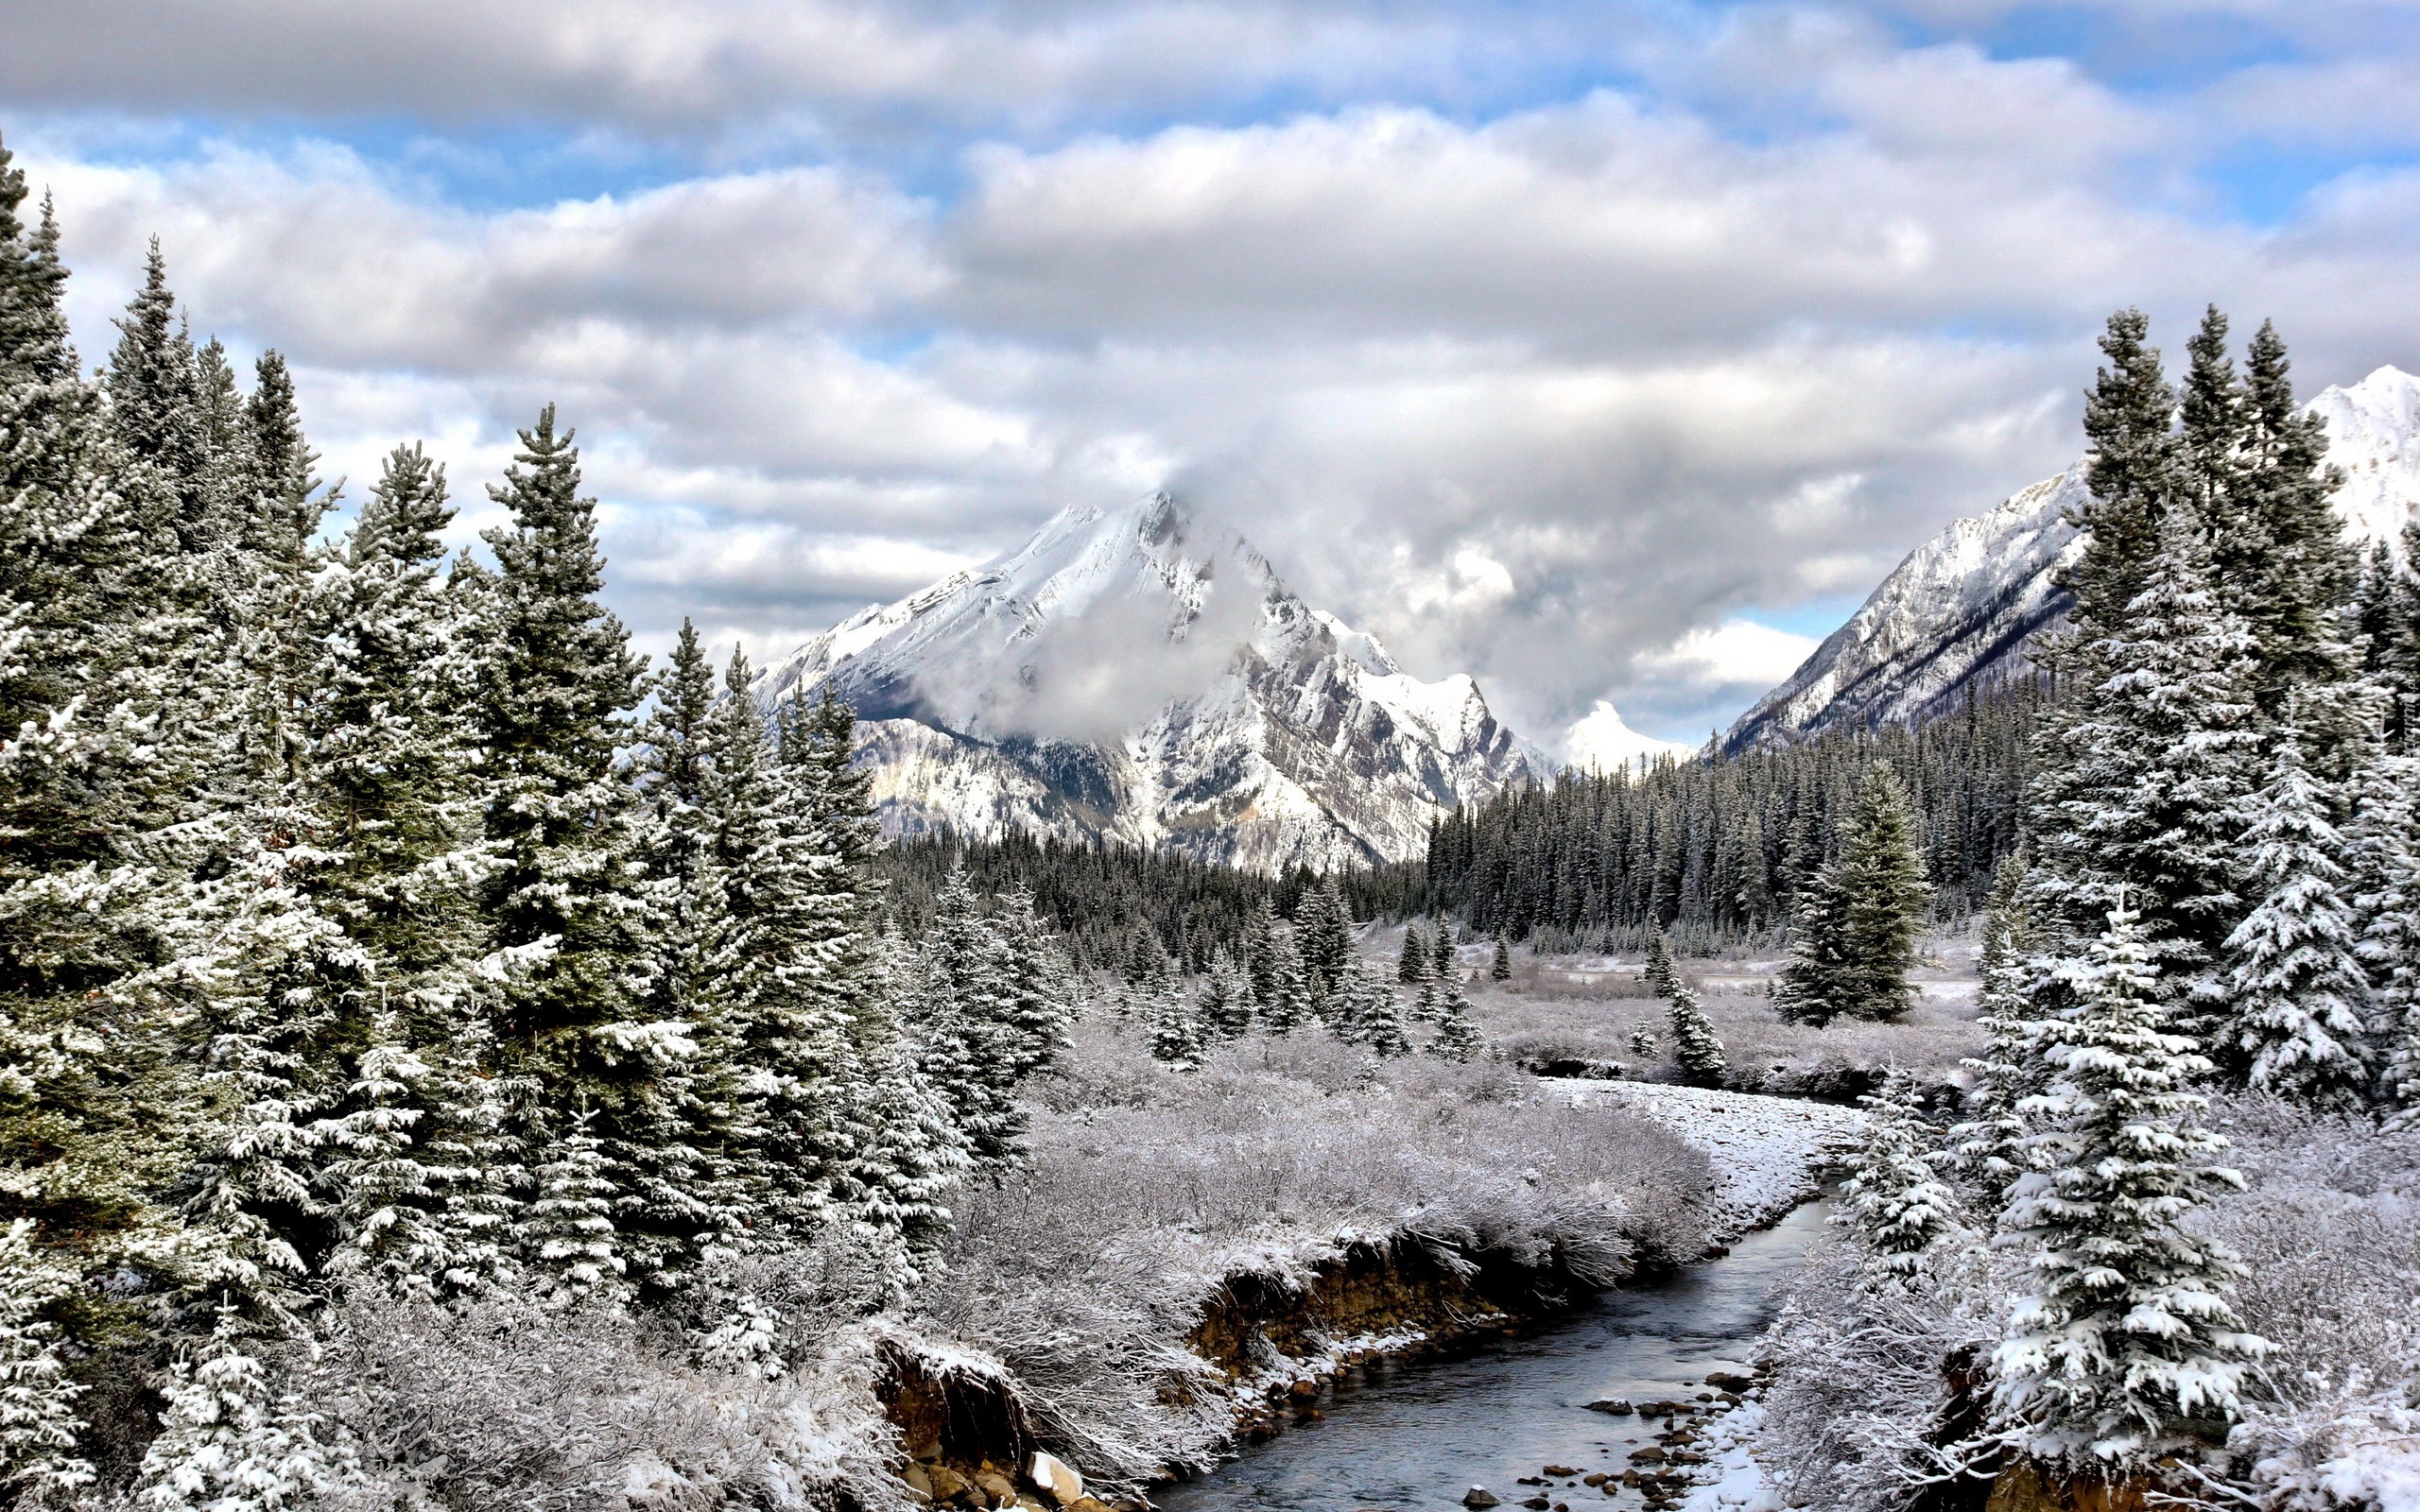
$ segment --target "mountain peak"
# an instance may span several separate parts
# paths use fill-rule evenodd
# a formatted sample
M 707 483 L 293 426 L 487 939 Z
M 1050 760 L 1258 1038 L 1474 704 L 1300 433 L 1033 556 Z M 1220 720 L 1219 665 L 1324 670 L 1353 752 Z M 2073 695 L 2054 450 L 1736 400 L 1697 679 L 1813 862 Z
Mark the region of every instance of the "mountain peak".
M 1011 824 L 1038 833 L 1164 846 L 1253 867 L 1407 859 L 1419 853 L 1435 814 L 1547 770 L 1545 759 L 1496 723 L 1475 681 L 1461 675 L 1427 683 L 1406 674 L 1378 640 L 1299 601 L 1257 551 L 1232 530 L 1203 527 L 1171 494 L 1156 492 L 1121 506 L 1063 508 L 1017 549 L 887 606 L 863 610 L 760 673 L 755 694 L 768 704 L 796 688 L 828 687 L 858 707 L 884 825 L 893 834 L 942 826 L 986 834 Z

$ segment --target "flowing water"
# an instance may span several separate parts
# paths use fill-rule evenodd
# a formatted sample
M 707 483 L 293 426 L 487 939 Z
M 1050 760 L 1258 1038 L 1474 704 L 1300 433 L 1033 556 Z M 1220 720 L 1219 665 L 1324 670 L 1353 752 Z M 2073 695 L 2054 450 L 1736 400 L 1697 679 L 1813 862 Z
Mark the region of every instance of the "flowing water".
M 1158 1489 L 1152 1499 L 1167 1512 L 1350 1512 L 1356 1509 L 1455 1509 L 1467 1487 L 1485 1485 L 1513 1512 L 1533 1488 L 1515 1484 L 1551 1463 L 1589 1470 L 1620 1471 L 1629 1451 L 1653 1441 L 1655 1430 L 1637 1417 L 1614 1417 L 1587 1410 L 1584 1403 L 1611 1396 L 1640 1401 L 1692 1398 L 1708 1370 L 1744 1369 L 1743 1356 L 1772 1315 L 1775 1286 L 1794 1274 L 1809 1243 L 1823 1232 L 1827 1204 L 1807 1204 L 1772 1228 L 1744 1237 L 1727 1257 L 1695 1266 L 1666 1282 L 1606 1294 L 1524 1337 L 1493 1343 L 1467 1356 L 1370 1367 L 1348 1374 L 1322 1406 L 1325 1422 L 1291 1429 L 1205 1475 Z M 1634 1512 L 1640 1502 L 1634 1491 L 1613 1500 L 1556 1484 L 1550 1493 L 1581 1511 Z

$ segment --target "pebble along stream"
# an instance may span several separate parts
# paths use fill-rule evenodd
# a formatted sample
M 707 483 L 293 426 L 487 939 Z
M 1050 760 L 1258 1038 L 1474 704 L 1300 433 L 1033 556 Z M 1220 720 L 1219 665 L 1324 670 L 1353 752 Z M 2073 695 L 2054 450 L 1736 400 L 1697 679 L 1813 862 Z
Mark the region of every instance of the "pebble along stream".
M 1669 1435 L 1708 1419 L 1724 1402 L 1709 1375 L 1747 1374 L 1744 1356 L 1773 1314 L 1776 1285 L 1795 1273 L 1809 1244 L 1823 1232 L 1829 1204 L 1810 1202 L 1769 1229 L 1743 1237 L 1728 1256 L 1698 1265 L 1663 1283 L 1609 1293 L 1520 1337 L 1498 1340 L 1462 1356 L 1369 1366 L 1352 1371 L 1317 1403 L 1325 1420 L 1291 1429 L 1202 1476 L 1157 1487 L 1151 1500 L 1166 1512 L 1386 1512 L 1400 1508 L 1453 1512 L 1473 1486 L 1483 1486 L 1509 1512 L 1530 1504 L 1578 1512 L 1628 1512 L 1665 1504 L 1694 1454 Z M 1588 1404 L 1617 1400 L 1652 1411 L 1672 1403 L 1690 1409 L 1668 1417 L 1592 1411 Z M 1593 1486 L 1583 1477 L 1613 1477 Z

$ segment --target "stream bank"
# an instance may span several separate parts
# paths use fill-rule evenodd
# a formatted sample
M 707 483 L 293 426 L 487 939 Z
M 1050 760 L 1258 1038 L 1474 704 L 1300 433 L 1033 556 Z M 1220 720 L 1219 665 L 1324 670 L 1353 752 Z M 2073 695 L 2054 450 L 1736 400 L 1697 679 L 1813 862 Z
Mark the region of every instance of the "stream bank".
M 1621 1290 L 1598 1295 L 1550 1255 L 1473 1254 L 1398 1234 L 1392 1241 L 1344 1246 L 1305 1274 L 1236 1273 L 1201 1304 L 1184 1344 L 1218 1376 L 1217 1398 L 1233 1407 L 1232 1441 L 1252 1447 L 1292 1437 L 1281 1429 L 1318 1427 L 1338 1404 L 1401 1371 L 1453 1370 L 1459 1361 L 1498 1358 L 1525 1349 L 1528 1337 L 1559 1336 L 1575 1317 L 1603 1317 L 1629 1298 L 1686 1294 L 1701 1275 L 1753 1276 L 1766 1261 L 1682 1268 L 1695 1254 L 1644 1255 Z M 1717 1185 L 1708 1199 L 1707 1256 L 1797 1251 L 1759 1232 L 1794 1233 L 1806 1222 L 1798 1211 L 1862 1127 L 1855 1110 L 1780 1098 L 1648 1084 L 1557 1081 L 1541 1089 L 1554 1098 L 1615 1104 L 1661 1124 L 1711 1157 Z M 882 1400 L 910 1455 L 904 1478 L 925 1500 L 963 1509 L 1078 1505 L 1074 1512 L 1108 1512 L 1089 1496 L 1068 1497 L 1066 1480 L 1035 1471 L 1034 1452 L 1060 1447 L 1037 1441 L 1011 1367 L 957 1353 L 928 1360 L 902 1339 L 891 1352 Z M 1621 1437 L 1634 1448 L 1650 1448 L 1644 1424 L 1629 1423 Z M 1642 1383 L 1643 1401 L 1664 1398 Z

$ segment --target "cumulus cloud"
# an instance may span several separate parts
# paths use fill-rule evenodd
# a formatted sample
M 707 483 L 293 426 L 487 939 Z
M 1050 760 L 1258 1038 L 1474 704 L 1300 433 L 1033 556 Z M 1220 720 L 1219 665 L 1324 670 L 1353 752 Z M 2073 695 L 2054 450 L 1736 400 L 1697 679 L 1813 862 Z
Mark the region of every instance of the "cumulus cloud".
M 1685 19 L 1617 8 L 1153 0 L 1140 5 L 537 4 L 516 12 L 510 45 L 477 7 L 30 0 L 12 19 L 0 89 L 53 113 L 0 125 L 60 198 L 86 356 L 98 355 L 154 231 L 199 328 L 295 359 L 316 443 L 359 496 L 388 445 L 419 435 L 452 467 L 465 541 L 493 518 L 482 493 L 544 401 L 580 429 L 626 616 L 655 646 L 684 613 L 757 651 L 1018 541 L 1054 509 L 1168 486 L 1246 532 L 1309 599 L 1381 634 L 1421 676 L 1470 670 L 1516 729 L 1545 735 L 1616 705 L 1647 730 L 1694 738 L 1791 669 L 1806 644 L 1755 619 L 1863 592 L 1922 537 L 2066 463 L 2100 316 L 2140 302 L 2173 347 L 2206 300 L 2285 329 L 2307 387 L 2420 358 L 2420 312 L 2400 297 L 2420 272 L 2420 177 L 2390 153 L 2317 179 L 2259 215 L 2237 215 L 2213 163 L 2251 144 L 2400 141 L 2420 45 L 2390 26 L 2356 44 L 2300 8 L 2151 0 L 2107 9 L 2104 55 L 2018 56 L 2003 33 L 2031 12 L 1992 0 L 1740 7 Z M 1158 700 L 1106 650 L 1145 631 L 1107 621 L 1060 661 L 1024 728 L 1070 730 Z M 2140 40 L 2215 15 L 2294 43 L 2286 63 L 2212 63 L 2158 91 L 2121 77 Z M 2287 119 L 2334 80 L 2371 104 Z M 578 161 L 608 189 L 551 190 L 547 165 Z M 384 112 L 410 123 L 400 146 L 359 125 Z

